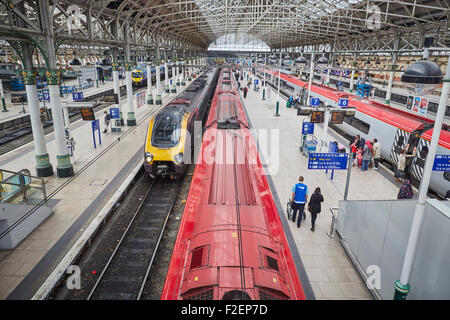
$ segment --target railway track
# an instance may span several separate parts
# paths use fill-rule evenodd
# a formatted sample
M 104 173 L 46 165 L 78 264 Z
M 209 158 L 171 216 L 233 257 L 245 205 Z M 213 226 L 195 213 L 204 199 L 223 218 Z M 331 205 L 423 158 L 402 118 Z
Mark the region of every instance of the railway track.
M 139 300 L 150 272 L 164 231 L 175 200 L 180 183 L 176 181 L 172 181 L 156 178 L 151 185 L 128 225 L 109 259 L 87 297 L 88 300 Z

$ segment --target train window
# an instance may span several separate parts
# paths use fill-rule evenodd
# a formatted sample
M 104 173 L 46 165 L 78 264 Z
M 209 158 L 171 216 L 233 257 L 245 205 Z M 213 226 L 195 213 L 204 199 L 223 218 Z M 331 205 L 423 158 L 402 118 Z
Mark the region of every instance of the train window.
M 206 265 L 208 261 L 208 257 L 207 246 L 202 246 L 193 250 L 192 253 L 191 261 L 190 270 L 201 267 Z
M 397 146 L 401 148 L 402 147 L 403 147 L 404 142 L 405 138 L 404 136 L 400 136 L 398 140 L 397 141 Z
M 174 117 L 166 115 L 162 115 L 162 117 L 158 117 L 155 122 L 154 126 L 153 131 L 152 141 L 155 146 L 168 147 L 175 146 L 178 142 L 180 138 L 181 132 L 181 125 L 179 121 Z
M 447 179 L 445 180 L 450 181 L 450 171 L 445 171 L 443 174 L 444 179 Z
M 271 269 L 278 271 L 279 271 L 278 263 L 277 260 L 269 256 L 265 256 L 267 257 L 267 266 Z
M 423 146 L 421 149 L 420 153 L 419 153 L 421 158 L 423 159 L 427 159 L 426 158 L 428 154 L 429 150 L 427 146 Z
M 370 125 L 367 123 L 357 118 L 353 117 L 346 117 L 345 116 L 344 121 L 360 131 L 366 134 L 368 134 L 370 129 Z M 345 119 L 346 118 L 348 119 Z

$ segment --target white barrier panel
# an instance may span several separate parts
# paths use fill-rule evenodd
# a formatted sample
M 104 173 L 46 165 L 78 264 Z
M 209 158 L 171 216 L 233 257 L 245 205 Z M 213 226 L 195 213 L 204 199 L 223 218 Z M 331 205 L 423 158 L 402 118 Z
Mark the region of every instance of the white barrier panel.
M 343 242 L 344 248 L 348 249 L 365 274 L 361 275 L 365 278 L 370 277 L 373 266 L 380 267 L 380 287 L 375 289 L 382 299 L 392 299 L 394 294 L 394 282 L 400 278 L 401 271 L 416 201 L 414 200 L 388 200 L 384 201 L 340 201 L 337 217 L 336 228 Z M 426 212 L 410 284 L 412 288 L 407 299 L 450 299 L 450 239 L 450 202 L 433 199 L 428 199 L 426 205 Z

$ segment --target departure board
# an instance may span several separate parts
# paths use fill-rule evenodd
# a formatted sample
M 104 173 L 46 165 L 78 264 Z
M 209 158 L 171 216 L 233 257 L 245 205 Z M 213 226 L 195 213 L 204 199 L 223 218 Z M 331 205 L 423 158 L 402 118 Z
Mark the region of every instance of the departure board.
M 87 121 L 91 121 L 95 120 L 95 116 L 94 112 L 92 108 L 81 108 L 82 119 Z
M 311 117 L 310 122 L 313 123 L 324 123 L 324 111 L 312 111 L 311 113 Z
M 333 111 L 331 115 L 331 124 L 342 124 L 345 116 L 345 112 L 343 111 Z

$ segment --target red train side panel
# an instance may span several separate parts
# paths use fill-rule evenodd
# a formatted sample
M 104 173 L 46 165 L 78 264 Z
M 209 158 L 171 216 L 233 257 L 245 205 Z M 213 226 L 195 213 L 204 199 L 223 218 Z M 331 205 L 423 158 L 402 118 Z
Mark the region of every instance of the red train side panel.
M 162 294 L 161 299 L 306 299 L 303 290 L 263 168 L 261 164 L 255 142 L 250 131 L 234 80 L 229 70 L 223 70 L 220 77 L 209 115 L 201 149 L 171 260 Z

